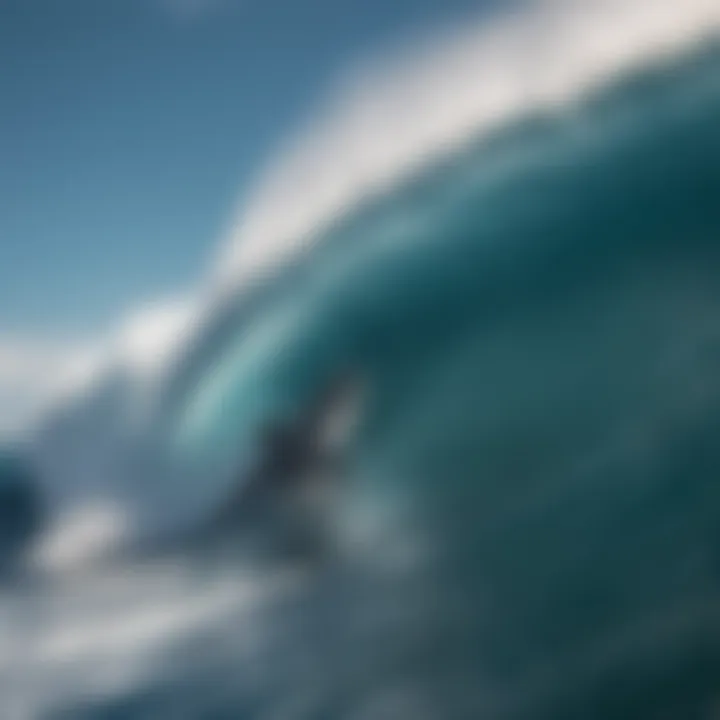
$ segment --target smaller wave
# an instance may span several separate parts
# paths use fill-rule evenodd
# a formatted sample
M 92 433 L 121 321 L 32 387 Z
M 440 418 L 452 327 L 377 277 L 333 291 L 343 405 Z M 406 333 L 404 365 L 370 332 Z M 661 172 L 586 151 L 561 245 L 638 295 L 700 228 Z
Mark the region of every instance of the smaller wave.
M 29 469 L 19 458 L 8 455 L 0 456 L 0 575 L 15 568 L 22 560 L 25 553 L 33 539 L 41 530 L 44 520 L 44 512 L 38 488 Z

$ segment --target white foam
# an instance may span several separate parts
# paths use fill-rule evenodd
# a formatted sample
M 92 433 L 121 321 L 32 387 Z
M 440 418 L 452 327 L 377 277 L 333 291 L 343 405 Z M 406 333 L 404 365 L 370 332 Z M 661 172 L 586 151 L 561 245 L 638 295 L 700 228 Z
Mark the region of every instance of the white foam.
M 138 387 L 135 394 L 138 399 L 147 399 L 153 387 L 169 368 L 198 323 L 203 304 L 196 296 L 188 296 L 158 300 L 132 311 L 119 325 L 103 336 L 85 341 L 59 340 L 49 341 L 35 337 L 12 336 L 0 337 L 0 437 L 10 438 L 27 430 L 56 408 L 92 392 L 107 375 L 116 370 L 130 376 Z
M 60 572 L 79 568 L 117 547 L 130 535 L 131 529 L 130 519 L 120 506 L 107 502 L 89 503 L 73 509 L 65 515 L 58 518 L 41 539 L 32 554 L 32 563 L 45 571 Z

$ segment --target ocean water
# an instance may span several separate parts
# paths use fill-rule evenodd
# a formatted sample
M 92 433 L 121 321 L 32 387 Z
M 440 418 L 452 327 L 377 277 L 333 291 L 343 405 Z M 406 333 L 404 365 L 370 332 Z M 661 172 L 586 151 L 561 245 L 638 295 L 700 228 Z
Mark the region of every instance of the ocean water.
M 360 373 L 368 388 L 367 407 L 344 476 L 331 558 L 317 567 L 187 553 L 169 558 L 140 559 L 16 579 L 0 593 L 0 700 L 3 718 L 257 718 L 379 720 L 666 718 L 709 720 L 720 716 L 720 278 L 720 47 L 712 35 L 687 51 L 647 63 L 584 91 L 562 107 L 529 111 L 489 132 L 476 133 L 317 230 L 309 250 L 251 293 L 229 302 L 175 367 L 155 417 L 153 442 L 162 437 L 165 473 L 176 472 L 176 506 L 163 507 L 168 516 L 210 501 L 208 488 L 252 446 L 255 427 L 273 414 L 302 404 L 339 368 Z M 133 459 L 149 463 L 146 446 Z

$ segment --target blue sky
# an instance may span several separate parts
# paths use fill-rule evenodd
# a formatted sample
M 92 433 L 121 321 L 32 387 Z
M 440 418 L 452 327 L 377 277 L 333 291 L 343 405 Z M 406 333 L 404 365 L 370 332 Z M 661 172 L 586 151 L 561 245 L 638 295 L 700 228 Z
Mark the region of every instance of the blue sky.
M 403 38 L 478 11 L 480 0 L 1 0 L 0 11 L 0 333 L 83 335 L 95 332 L 121 315 L 128 305 L 189 285 L 203 273 L 209 255 L 238 203 L 278 141 L 302 123 L 343 68 L 399 42 Z

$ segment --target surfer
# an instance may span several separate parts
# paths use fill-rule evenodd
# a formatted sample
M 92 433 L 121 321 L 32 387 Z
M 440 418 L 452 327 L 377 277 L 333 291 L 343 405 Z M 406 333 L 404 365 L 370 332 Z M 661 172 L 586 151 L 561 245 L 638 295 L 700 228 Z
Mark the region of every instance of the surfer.
M 360 385 L 354 375 L 346 373 L 331 381 L 312 405 L 293 418 L 270 423 L 259 434 L 257 459 L 249 471 L 241 473 L 236 486 L 212 524 L 214 531 L 233 534 L 260 523 L 282 542 L 286 551 L 302 553 L 308 550 L 314 551 L 326 541 L 339 479 L 353 429 L 357 420 Z

